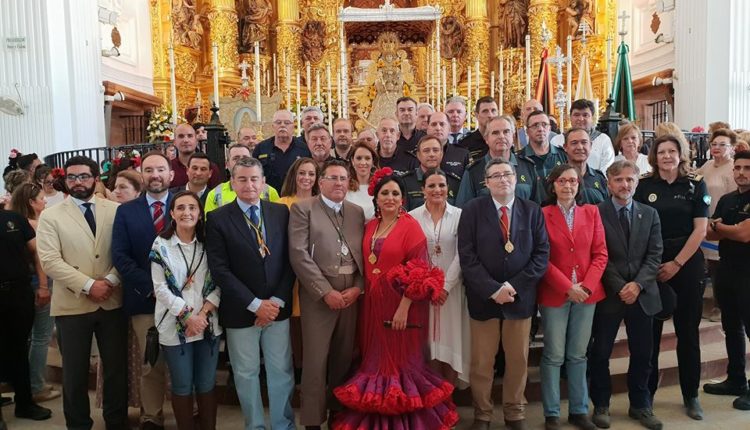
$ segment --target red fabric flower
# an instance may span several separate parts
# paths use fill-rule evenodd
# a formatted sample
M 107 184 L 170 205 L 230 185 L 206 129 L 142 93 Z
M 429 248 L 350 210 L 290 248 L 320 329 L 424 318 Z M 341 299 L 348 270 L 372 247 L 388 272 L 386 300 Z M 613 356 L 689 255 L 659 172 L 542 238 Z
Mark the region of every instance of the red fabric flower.
M 64 169 L 60 168 L 53 168 L 51 172 L 52 177 L 55 178 L 55 179 L 64 177 L 65 175 Z
M 445 277 L 443 271 L 438 267 L 430 267 L 422 260 L 411 260 L 405 264 L 393 267 L 386 275 L 389 282 L 391 282 L 400 287 L 405 286 L 403 295 L 411 299 L 417 301 L 429 300 L 433 303 L 436 303 L 444 287 Z
M 370 196 L 374 196 L 375 188 L 380 181 L 385 177 L 393 174 L 393 170 L 389 167 L 385 167 L 376 171 L 371 178 L 370 183 L 368 189 L 368 193 Z

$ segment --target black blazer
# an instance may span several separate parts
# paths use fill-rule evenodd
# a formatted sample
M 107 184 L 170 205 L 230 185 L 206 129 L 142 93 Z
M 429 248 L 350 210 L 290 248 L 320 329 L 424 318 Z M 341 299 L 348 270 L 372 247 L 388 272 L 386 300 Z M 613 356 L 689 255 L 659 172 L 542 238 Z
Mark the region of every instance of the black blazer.
M 209 269 L 213 279 L 222 291 L 222 302 L 219 308 L 219 319 L 221 327 L 232 328 L 241 328 L 253 326 L 256 314 L 246 309 L 255 298 L 266 300 L 274 296 L 286 302 L 276 320 L 280 321 L 289 317 L 292 310 L 292 288 L 295 278 L 289 262 L 288 245 L 288 229 L 289 211 L 285 205 L 261 200 L 262 217 L 266 232 L 266 243 L 271 253 L 262 259 L 257 240 L 247 223 L 237 200 L 208 213 L 206 244 Z
M 467 202 L 463 208 L 458 228 L 458 251 L 468 303 L 469 313 L 472 319 L 484 321 L 492 318 L 513 319 L 523 319 L 531 317 L 536 308 L 537 285 L 546 271 L 549 257 L 549 243 L 543 215 L 540 207 L 534 202 L 516 198 L 512 206 L 510 237 L 515 248 L 510 254 L 505 251 L 500 227 L 499 216 L 491 195 L 477 197 Z M 517 292 L 515 302 L 499 305 L 491 297 L 506 280 Z
M 619 222 L 619 218 L 611 199 L 607 199 L 598 205 L 605 232 L 609 258 L 602 280 L 607 297 L 596 305 L 599 312 L 614 313 L 621 311 L 625 304 L 620 298 L 618 294 L 625 284 L 632 281 L 639 283 L 642 288 L 638 301 L 646 315 L 653 316 L 662 310 L 662 304 L 656 279 L 663 250 L 659 215 L 652 207 L 633 201 L 630 239 L 626 243 L 624 233 Z

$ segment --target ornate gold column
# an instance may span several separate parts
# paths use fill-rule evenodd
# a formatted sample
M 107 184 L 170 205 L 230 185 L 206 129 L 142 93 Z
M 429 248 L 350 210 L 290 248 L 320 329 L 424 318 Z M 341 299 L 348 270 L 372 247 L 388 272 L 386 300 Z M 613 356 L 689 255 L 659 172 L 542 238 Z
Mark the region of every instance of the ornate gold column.
M 487 0 L 468 0 L 466 4 L 466 15 L 467 19 L 466 28 L 466 58 L 474 73 L 475 68 L 475 64 L 478 59 L 480 63 L 481 79 L 480 96 L 489 95 L 489 89 L 491 64 L 489 62 L 490 58 L 489 33 L 489 21 L 487 13 Z M 472 88 L 472 95 L 474 99 L 478 98 L 473 93 Z M 469 109 L 474 109 L 470 105 Z
M 540 59 L 541 53 L 544 47 L 542 41 L 542 28 L 544 23 L 550 35 L 550 40 L 546 46 L 550 55 L 554 55 L 554 50 L 557 39 L 558 29 L 557 19 L 558 9 L 558 0 L 530 0 L 528 13 L 529 27 L 529 33 L 531 37 L 531 52 L 532 98 L 535 91 L 538 78 L 538 73 L 540 65 Z
M 299 48 L 301 45 L 301 30 L 299 26 L 299 6 L 297 0 L 278 0 L 278 17 L 276 46 L 277 54 L 277 61 L 279 61 L 280 89 L 285 92 L 286 86 L 286 65 L 289 64 L 291 69 L 290 80 L 290 87 L 296 86 L 295 77 L 297 71 L 304 72 L 301 61 Z
M 167 8 L 164 12 L 159 0 L 151 0 L 150 5 L 150 12 L 152 45 L 153 77 L 154 94 L 162 99 L 162 102 L 169 100 L 169 67 L 167 58 L 167 50 L 169 38 L 169 29 L 168 20 L 169 12 Z
M 238 66 L 239 62 L 238 45 L 238 17 L 236 12 L 234 0 L 211 0 L 210 9 L 208 14 L 211 25 L 210 32 L 210 45 L 207 55 L 211 58 L 212 47 L 215 42 L 218 46 L 218 63 L 220 86 L 220 94 L 229 96 L 228 91 L 229 87 L 236 86 L 240 83 Z

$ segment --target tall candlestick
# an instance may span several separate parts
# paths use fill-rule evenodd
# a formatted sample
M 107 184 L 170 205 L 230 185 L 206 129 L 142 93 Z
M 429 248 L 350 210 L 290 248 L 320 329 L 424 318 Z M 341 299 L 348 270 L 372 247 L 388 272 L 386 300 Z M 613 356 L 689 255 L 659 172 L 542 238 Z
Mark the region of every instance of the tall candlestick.
M 213 83 L 214 103 L 217 108 L 219 107 L 219 82 L 218 69 L 219 71 L 218 62 L 218 45 L 215 41 L 212 45 L 213 63 Z
M 342 92 L 341 75 L 340 71 L 337 71 L 336 81 L 337 83 L 337 117 L 343 117 L 342 112 Z
M 495 97 L 495 72 L 493 71 L 491 71 L 490 76 L 490 97 L 494 99 Z
M 171 41 L 170 42 L 168 50 L 169 55 L 170 75 L 171 107 L 172 105 L 172 124 L 176 127 L 178 119 L 178 110 L 176 90 L 175 62 L 174 55 L 174 48 Z
M 572 48 L 572 36 L 568 35 L 567 38 L 567 54 L 566 52 L 567 60 L 567 77 L 566 75 L 567 83 L 567 103 L 568 109 L 571 105 L 572 97 L 572 63 L 573 59 Z
M 266 67 L 265 76 L 266 88 L 267 96 L 270 97 L 271 95 L 272 87 L 270 74 L 271 74 L 270 70 Z
M 326 70 L 327 92 L 327 102 L 328 120 L 328 124 L 329 132 L 332 132 L 332 123 L 333 119 L 332 114 L 332 100 L 331 77 L 331 70 L 330 63 L 326 61 Z
M 296 70 L 296 111 L 297 127 L 298 133 L 301 129 L 301 86 L 300 84 L 301 78 L 299 70 Z
M 436 67 L 435 67 L 437 79 L 437 91 L 438 105 L 443 106 L 445 102 L 444 89 L 445 85 L 442 78 L 442 73 L 440 43 L 440 19 L 437 19 L 435 25 L 435 59 Z
M 276 89 L 278 90 L 279 82 L 278 71 L 278 67 L 276 53 L 273 53 L 273 78 Z
M 480 91 L 480 61 L 476 59 L 475 66 L 475 75 L 476 81 L 475 86 L 475 90 L 474 94 L 477 99 L 481 96 L 479 95 Z
M 455 57 L 451 59 L 452 75 L 452 95 L 457 95 L 457 66 L 456 59 Z
M 339 32 L 340 40 L 340 79 L 338 79 L 340 91 L 339 100 L 339 117 L 348 118 L 348 84 L 349 80 L 348 75 L 348 63 L 346 47 L 346 41 L 344 31 L 344 23 L 340 22 Z
M 432 103 L 432 85 L 431 78 L 432 74 L 431 67 L 431 59 L 432 51 L 431 46 L 427 48 L 426 56 L 425 79 L 426 91 L 427 103 Z
M 500 62 L 499 75 L 499 87 L 498 108 L 498 112 L 501 116 L 504 112 L 504 72 L 505 74 L 504 67 L 504 58 L 501 52 Z
M 321 90 L 320 73 L 320 69 L 316 67 L 316 100 L 315 102 L 319 107 L 322 102 L 321 95 Z
M 312 93 L 311 70 L 311 66 L 309 62 L 306 62 L 306 80 L 307 102 L 307 106 L 311 106 L 312 104 Z
M 257 40 L 254 44 L 254 66 L 255 84 L 256 106 L 256 111 L 257 121 L 262 123 L 261 102 L 261 94 L 260 63 L 260 50 L 259 43 Z
M 606 38 L 606 73 L 607 79 L 605 92 L 605 96 L 607 99 L 611 95 L 612 87 L 612 63 L 611 59 L 612 53 L 612 37 L 611 35 Z
M 526 87 L 526 96 L 527 100 L 531 98 L 531 37 L 527 34 L 525 37 L 525 57 Z
M 286 79 L 286 105 L 288 110 L 292 110 L 291 99 L 291 66 L 289 63 L 285 63 L 286 65 L 286 71 L 285 75 Z
M 472 71 L 470 65 L 467 68 L 467 106 L 472 106 Z M 468 128 L 472 127 L 471 126 L 471 109 L 467 109 L 467 116 Z
M 442 98 L 444 102 L 447 100 L 447 70 L 446 66 L 442 66 Z

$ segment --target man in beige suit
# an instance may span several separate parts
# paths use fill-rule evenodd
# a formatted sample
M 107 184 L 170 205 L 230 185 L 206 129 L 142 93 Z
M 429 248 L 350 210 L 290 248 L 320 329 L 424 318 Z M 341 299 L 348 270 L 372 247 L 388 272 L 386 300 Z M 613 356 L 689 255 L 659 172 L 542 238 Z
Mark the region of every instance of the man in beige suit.
M 289 232 L 289 245 L 290 261 L 300 283 L 300 306 L 303 346 L 303 371 L 302 375 L 300 423 L 308 429 L 318 429 L 326 419 L 327 406 L 334 410 L 339 408 L 331 394 L 332 389 L 344 383 L 350 369 L 354 346 L 357 318 L 356 302 L 363 290 L 362 240 L 365 220 L 362 208 L 345 200 L 349 179 L 347 164 L 339 160 L 330 160 L 324 165 L 319 182 L 321 196 L 295 202 L 290 209 Z
M 98 164 L 85 156 L 75 156 L 65 163 L 65 183 L 71 198 L 44 211 L 40 218 L 37 234 L 38 251 L 43 270 L 55 281 L 50 312 L 55 318 L 63 366 L 63 406 L 67 429 L 86 430 L 92 429 L 88 392 L 89 360 L 93 335 L 95 334 L 104 372 L 103 414 L 107 429 L 127 429 L 127 346 L 127 320 L 121 310 L 122 296 L 118 274 L 111 260 L 112 226 L 117 207 L 116 203 L 95 197 L 94 190 L 99 174 Z

